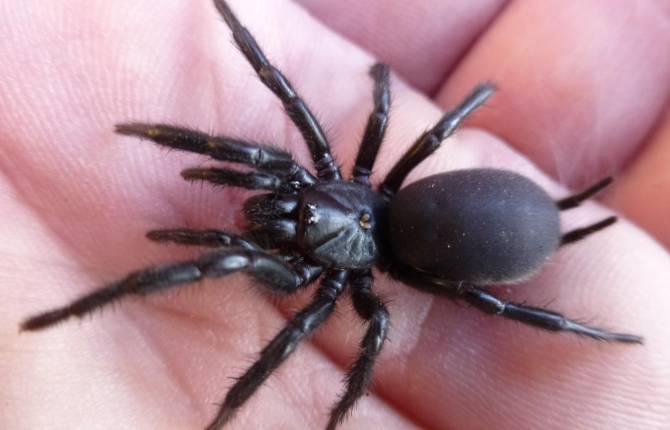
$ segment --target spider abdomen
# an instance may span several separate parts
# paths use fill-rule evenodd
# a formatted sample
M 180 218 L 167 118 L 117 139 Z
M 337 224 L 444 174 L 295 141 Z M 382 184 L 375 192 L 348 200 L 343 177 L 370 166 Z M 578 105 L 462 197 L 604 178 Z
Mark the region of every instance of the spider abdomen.
M 547 257 L 555 251 L 560 243 L 559 209 L 549 195 L 532 181 L 511 171 L 493 169 L 472 169 L 454 171 L 427 177 L 402 189 L 391 202 L 389 218 L 390 238 L 394 257 L 404 264 L 446 280 L 472 282 L 480 285 L 515 282 L 526 278 L 538 270 Z

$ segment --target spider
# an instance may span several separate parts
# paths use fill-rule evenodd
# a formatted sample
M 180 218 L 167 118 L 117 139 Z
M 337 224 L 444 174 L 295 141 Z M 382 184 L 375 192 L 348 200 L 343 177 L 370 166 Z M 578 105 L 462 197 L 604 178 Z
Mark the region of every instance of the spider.
M 372 65 L 374 111 L 370 114 L 350 180 L 345 180 L 333 156 L 323 130 L 308 107 L 281 72 L 271 64 L 248 30 L 242 25 L 224 0 L 214 0 L 214 4 L 233 34 L 234 40 L 265 86 L 278 97 L 309 148 L 316 176 L 282 150 L 163 124 L 123 123 L 116 126 L 117 133 L 148 139 L 162 146 L 203 154 L 217 160 L 251 166 L 251 173 L 225 168 L 192 168 L 181 172 L 184 179 L 265 191 L 246 200 L 243 210 L 250 226 L 240 235 L 218 230 L 166 229 L 148 232 L 149 240 L 213 248 L 194 260 L 142 269 L 59 308 L 33 316 L 22 323 L 22 330 L 39 331 L 71 317 L 81 317 L 129 295 L 143 295 L 209 278 L 219 278 L 240 271 L 249 275 L 257 284 L 273 292 L 290 294 L 320 280 L 310 303 L 298 312 L 260 353 L 260 357 L 232 386 L 207 430 L 221 429 L 269 376 L 291 355 L 297 345 L 329 317 L 342 293 L 348 286 L 356 313 L 368 323 L 359 354 L 347 373 L 345 390 L 332 409 L 326 429 L 334 430 L 369 386 L 374 365 L 387 336 L 390 315 L 383 301 L 372 291 L 374 267 L 415 288 L 466 302 L 483 311 L 547 330 L 567 331 L 595 339 L 628 343 L 642 343 L 640 336 L 611 332 L 583 324 L 546 309 L 504 301 L 485 288 L 494 284 L 512 284 L 534 275 L 557 248 L 582 239 L 616 222 L 616 216 L 561 234 L 559 212 L 575 208 L 611 183 L 609 177 L 577 194 L 555 201 L 533 181 L 510 171 L 493 169 L 456 170 L 427 177 L 400 189 L 408 174 L 439 147 L 471 113 L 486 102 L 496 89 L 491 83 L 480 84 L 458 105 L 415 141 L 375 190 L 368 180 L 387 128 L 390 106 L 390 69 L 385 64 Z

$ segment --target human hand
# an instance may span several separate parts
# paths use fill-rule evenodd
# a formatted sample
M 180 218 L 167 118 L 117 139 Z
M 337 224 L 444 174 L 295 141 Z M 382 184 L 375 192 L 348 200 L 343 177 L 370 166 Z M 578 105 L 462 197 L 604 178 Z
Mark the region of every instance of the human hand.
M 175 123 L 285 146 L 307 165 L 309 158 L 297 131 L 230 42 L 230 35 L 208 2 L 24 2 L 5 5 L 0 81 L 3 255 L 3 383 L 2 422 L 13 428 L 200 428 L 212 417 L 233 376 L 239 375 L 297 306 L 297 301 L 271 302 L 238 276 L 143 300 L 130 300 L 81 323 L 71 322 L 37 335 L 16 335 L 16 323 L 36 311 L 55 306 L 142 266 L 194 256 L 194 251 L 146 243 L 144 231 L 164 227 L 231 227 L 246 193 L 183 183 L 177 172 L 203 160 L 190 154 L 160 151 L 154 145 L 112 135 L 113 124 L 130 120 Z M 413 18 L 393 2 L 339 3 L 303 1 L 315 15 L 390 63 L 414 89 L 394 77 L 391 125 L 373 178 L 379 180 L 419 133 L 434 123 L 441 113 L 481 80 L 492 79 L 501 89 L 471 121 L 505 140 L 477 130 L 462 130 L 412 175 L 410 181 L 437 171 L 478 166 L 501 167 L 523 172 L 559 197 L 567 193 L 533 167 L 533 163 L 567 185 L 583 185 L 613 172 L 622 178 L 604 200 L 646 226 L 653 236 L 669 247 L 670 231 L 657 221 L 667 209 L 667 167 L 652 164 L 667 153 L 668 118 L 663 113 L 670 62 L 656 50 L 667 45 L 667 24 L 651 6 L 639 7 L 633 16 L 623 9 L 513 4 L 498 16 L 494 1 L 476 10 L 426 1 Z M 662 428 L 670 418 L 669 346 L 670 269 L 668 252 L 642 231 L 625 221 L 577 245 L 560 251 L 537 277 L 502 293 L 538 305 L 553 299 L 551 307 L 616 329 L 645 336 L 645 346 L 605 345 L 536 330 L 486 316 L 443 299 L 430 297 L 379 276 L 374 289 L 391 303 L 391 335 L 376 368 L 374 394 L 362 400 L 343 428 Z M 370 105 L 371 84 L 366 70 L 375 60 L 320 25 L 290 2 L 232 4 L 272 60 L 284 71 L 325 124 L 344 171 L 350 171 Z M 345 299 L 335 316 L 278 371 L 240 413 L 230 428 L 319 428 L 341 388 L 339 381 L 363 333 Z M 566 218 L 565 229 L 602 218 L 604 209 L 587 204 Z M 636 199 L 650 188 L 659 190 L 655 198 L 642 204 Z

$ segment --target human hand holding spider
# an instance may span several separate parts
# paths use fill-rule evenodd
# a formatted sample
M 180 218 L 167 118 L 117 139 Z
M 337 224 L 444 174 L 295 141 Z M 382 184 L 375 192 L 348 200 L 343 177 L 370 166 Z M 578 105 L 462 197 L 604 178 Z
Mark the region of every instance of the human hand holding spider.
M 185 252 L 176 248 L 158 249 L 142 240 L 144 230 L 185 224 L 194 227 L 230 224 L 242 197 L 238 191 L 201 189 L 180 183 L 176 172 L 200 158 L 166 156 L 147 145 L 102 135 L 99 130 L 127 118 L 168 121 L 286 144 L 302 158 L 306 156 L 298 135 L 228 42 L 228 36 L 207 5 L 178 4 L 159 11 L 141 7 L 137 10 L 118 4 L 89 6 L 78 32 L 63 36 L 75 49 L 40 52 L 19 71 L 7 69 L 3 93 L 12 101 L 4 120 L 3 169 L 7 189 L 18 197 L 4 218 L 16 221 L 6 235 L 29 245 L 13 272 L 10 294 L 20 294 L 4 327 L 12 327 L 36 301 L 55 302 L 148 263 L 183 257 Z M 378 282 L 377 291 L 389 300 L 394 320 L 390 339 L 376 372 L 378 395 L 360 404 L 355 415 L 342 428 L 424 426 L 430 428 L 533 427 L 543 419 L 558 427 L 652 427 L 668 417 L 667 404 L 653 410 L 637 409 L 635 401 L 659 402 L 669 388 L 661 370 L 667 359 L 667 313 L 668 255 L 638 231 L 625 223 L 560 255 L 533 281 L 505 292 L 537 303 L 555 298 L 554 307 L 643 334 L 648 342 L 643 348 L 609 348 L 519 328 L 514 323 L 493 321 L 441 299 L 431 298 L 389 282 Z M 38 427 L 40 422 L 124 427 L 195 428 L 212 414 L 203 404 L 220 399 L 227 380 L 276 330 L 292 305 L 281 304 L 279 313 L 239 279 L 229 279 L 189 292 L 122 304 L 113 315 L 30 339 L 6 332 L 7 338 L 42 363 L 8 360 L 9 388 L 38 379 L 17 403 L 19 426 Z M 533 23 L 529 30 L 548 31 L 537 18 L 551 14 L 515 7 L 503 13 L 457 67 L 420 49 L 391 50 L 385 59 L 411 83 L 432 92 L 443 86 L 435 76 L 451 75 L 446 85 L 452 105 L 477 79 L 493 78 L 503 89 L 474 120 L 516 144 L 538 164 L 567 182 L 587 181 L 611 172 L 600 157 L 615 166 L 660 145 L 652 143 L 641 150 L 645 135 L 659 115 L 668 64 L 659 59 L 644 68 L 653 35 L 601 60 L 588 51 L 558 77 L 524 66 L 524 60 L 553 72 L 562 65 L 561 46 L 552 51 L 552 58 L 527 59 L 539 50 L 487 50 L 487 46 L 515 47 L 515 19 Z M 290 5 L 255 10 L 239 7 L 241 16 L 331 129 L 336 153 L 346 166 L 351 165 L 369 104 L 369 80 L 364 70 L 373 61 L 318 26 Z M 329 361 L 345 366 L 360 334 L 352 334 L 348 306 L 339 306 L 339 316 L 308 345 L 246 407 L 232 427 L 320 427 L 341 371 Z M 414 175 L 484 164 L 518 170 L 551 187 L 531 166 L 488 134 L 462 131 Z M 440 111 L 395 80 L 391 128 L 377 166 L 382 174 L 418 133 L 435 121 Z M 54 50 L 53 34 L 62 32 L 53 16 L 33 13 L 26 52 L 34 52 L 43 37 Z M 615 73 L 584 82 L 590 64 L 635 64 L 637 79 Z M 460 48 L 443 34 L 448 55 L 461 51 L 481 28 L 471 21 L 472 29 L 455 23 L 451 34 L 472 33 Z M 610 197 L 627 211 L 626 178 Z M 416 22 L 397 23 L 392 34 L 416 35 Z M 424 62 L 421 77 L 392 56 Z M 642 105 L 608 103 L 648 93 Z M 24 82 L 34 85 L 19 103 L 13 93 Z M 619 91 L 604 102 L 583 95 L 601 95 L 604 88 Z M 384 49 L 364 34 L 359 42 L 383 53 Z M 661 198 L 644 206 L 651 213 L 661 210 Z M 588 206 L 579 213 L 591 220 L 598 210 Z M 38 103 L 43 90 L 50 89 L 47 107 Z M 119 22 L 142 31 L 125 34 Z M 3 47 L 10 57 L 18 55 L 16 46 Z M 574 166 L 550 162 L 565 156 Z M 660 172 L 650 171 L 641 177 L 655 180 Z M 667 238 L 667 232 L 657 226 L 656 237 Z M 100 66 L 109 58 L 111 70 Z

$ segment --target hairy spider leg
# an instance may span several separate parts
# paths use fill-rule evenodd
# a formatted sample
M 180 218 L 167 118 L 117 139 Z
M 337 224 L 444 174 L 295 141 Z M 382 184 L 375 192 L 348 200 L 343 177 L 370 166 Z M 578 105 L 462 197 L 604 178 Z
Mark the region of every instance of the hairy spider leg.
M 293 187 L 282 178 L 276 175 L 260 172 L 243 172 L 222 168 L 190 168 L 181 172 L 181 176 L 186 180 L 191 181 L 204 181 L 219 185 L 224 185 L 231 186 L 253 190 L 266 190 L 278 192 L 292 192 L 297 191 Z
M 80 318 L 93 311 L 129 295 L 145 295 L 208 278 L 217 278 L 240 271 L 244 271 L 269 290 L 282 293 L 291 293 L 312 280 L 304 278 L 289 265 L 279 258 L 260 250 L 253 250 L 241 248 L 225 248 L 203 254 L 195 260 L 154 267 L 131 273 L 121 280 L 87 294 L 65 306 L 33 316 L 21 324 L 21 329 L 31 331 L 43 329 L 74 316 Z
M 370 74 L 374 81 L 373 98 L 374 107 L 369 116 L 364 134 L 355 163 L 352 174 L 355 181 L 364 184 L 369 184 L 369 179 L 387 128 L 391 101 L 390 97 L 389 66 L 384 64 L 376 63 L 370 68 Z
M 244 202 L 244 213 L 248 220 L 254 223 L 261 224 L 269 220 L 288 217 L 294 219 L 298 219 L 299 197 L 293 194 L 285 194 L 267 193 L 265 194 L 257 194 L 250 197 Z
M 247 234 L 253 241 L 263 248 L 268 249 L 276 249 L 284 247 L 294 248 L 297 238 L 297 225 L 296 221 L 288 219 L 276 219 L 274 220 L 268 220 L 262 224 L 252 225 Z
M 562 199 L 556 202 L 557 207 L 562 211 L 578 207 L 581 203 L 590 198 L 614 182 L 612 177 L 606 177 L 584 190 L 578 193 Z M 613 224 L 617 221 L 616 217 L 612 216 L 585 227 L 575 229 L 563 234 L 560 245 L 571 244 L 584 238 Z
M 202 132 L 182 127 L 177 127 L 161 124 L 150 124 L 133 122 L 117 124 L 115 130 L 119 134 L 139 137 L 150 140 L 160 145 L 180 150 L 203 154 L 211 157 L 216 160 L 238 163 L 248 165 L 262 171 L 281 175 L 287 184 L 294 182 L 302 186 L 307 186 L 316 183 L 316 179 L 302 166 L 295 162 L 289 153 L 280 149 L 220 136 L 212 136 Z
M 391 269 L 391 273 L 395 278 L 403 281 L 418 289 L 432 294 L 446 296 L 452 299 L 460 299 L 466 301 L 478 309 L 490 314 L 497 315 L 536 327 L 552 331 L 567 331 L 599 340 L 611 341 L 627 343 L 643 343 L 642 337 L 635 335 L 610 332 L 596 327 L 589 326 L 567 318 L 561 314 L 550 310 L 505 301 L 485 290 L 473 285 L 435 278 L 408 266 L 400 265 L 394 265 Z
M 309 335 L 330 316 L 335 307 L 336 301 L 344 289 L 349 272 L 342 270 L 330 270 L 323 278 L 310 303 L 296 314 L 276 336 L 262 350 L 259 358 L 236 382 L 228 392 L 214 420 L 207 426 L 205 430 L 219 430 L 234 416 L 237 411 L 256 391 L 263 382 L 293 353 L 300 341 Z
M 330 146 L 324 133 L 319 123 L 304 101 L 297 93 L 284 75 L 276 67 L 271 64 L 251 34 L 240 22 L 226 2 L 222 0 L 214 0 L 215 6 L 232 32 L 235 42 L 266 87 L 270 89 L 281 101 L 287 114 L 296 126 L 303 137 L 309 149 L 319 178 L 326 180 L 341 180 L 341 173 L 331 153 Z
M 577 207 L 583 202 L 596 194 L 614 182 L 612 177 L 606 177 L 586 189 L 585 190 L 557 201 L 556 205 L 560 211 L 568 210 Z M 613 224 L 617 221 L 617 217 L 611 216 L 593 224 L 585 227 L 572 230 L 562 235 L 560 244 L 561 246 L 573 243 L 578 241 Z
M 492 294 L 482 289 L 474 287 L 463 288 L 462 298 L 477 308 L 487 313 L 497 315 L 547 330 L 556 331 L 567 331 L 602 341 L 613 341 L 625 343 L 642 343 L 643 339 L 639 336 L 628 334 L 610 332 L 594 327 L 582 324 L 576 321 L 568 319 L 559 313 L 541 308 L 528 306 L 504 301 Z
M 261 250 L 258 246 L 252 242 L 238 235 L 225 232 L 220 230 L 210 229 L 199 230 L 183 228 L 175 228 L 173 229 L 161 229 L 149 231 L 146 235 L 148 239 L 158 243 L 171 242 L 181 245 L 192 246 L 198 246 L 214 248 L 227 247 L 239 247 L 251 250 Z
M 359 356 L 349 369 L 346 378 L 346 389 L 334 407 L 332 408 L 327 430 L 334 430 L 344 419 L 356 402 L 365 392 L 372 378 L 372 371 L 375 363 L 386 339 L 389 323 L 389 312 L 384 304 L 371 290 L 373 282 L 373 277 L 370 270 L 365 270 L 353 276 L 350 282 L 351 286 L 352 301 L 355 309 L 360 316 L 368 322 L 368 328 L 361 342 Z
M 608 186 L 613 182 L 613 177 L 606 177 L 583 191 L 574 195 L 569 196 L 560 200 L 556 202 L 557 207 L 562 211 L 578 207 L 582 202 L 588 199 L 596 194 Z
M 576 242 L 615 223 L 617 220 L 617 216 L 611 216 L 600 221 L 585 227 L 575 229 L 563 234 L 561 238 L 560 246 L 562 246 Z
M 211 229 L 197 230 L 181 228 L 169 229 L 154 230 L 147 233 L 146 237 L 151 240 L 160 243 L 171 242 L 179 245 L 192 246 L 198 246 L 214 248 L 227 247 L 239 247 L 252 250 L 260 250 L 261 248 L 255 243 L 241 236 L 218 230 Z M 285 261 L 302 279 L 306 279 L 302 286 L 307 285 L 318 278 L 324 270 L 322 266 L 314 264 L 305 260 L 302 256 L 294 253 L 276 255 Z
M 438 149 L 442 142 L 452 134 L 468 116 L 485 103 L 495 90 L 493 83 L 484 83 L 479 85 L 454 109 L 446 113 L 437 123 L 434 127 L 422 134 L 407 152 L 396 163 L 387 175 L 379 189 L 380 192 L 389 198 L 393 196 L 399 189 L 407 175 L 421 162 Z

